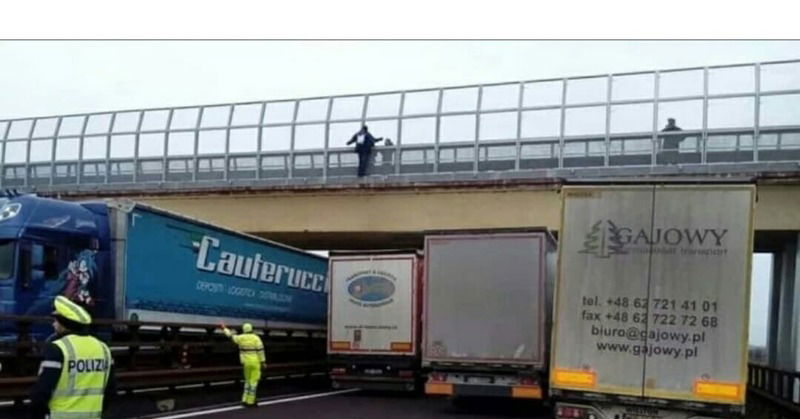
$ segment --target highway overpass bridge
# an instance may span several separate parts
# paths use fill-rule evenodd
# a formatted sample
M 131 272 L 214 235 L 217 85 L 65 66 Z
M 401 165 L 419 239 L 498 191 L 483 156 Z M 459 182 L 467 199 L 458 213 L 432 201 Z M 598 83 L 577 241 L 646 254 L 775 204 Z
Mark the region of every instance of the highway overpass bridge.
M 800 394 L 800 250 L 800 60 L 796 60 L 452 87 L 343 96 L 169 108 L 114 111 L 85 114 L 0 120 L 0 187 L 74 199 L 97 197 L 129 197 L 226 226 L 309 249 L 346 249 L 420 246 L 426 230 L 543 226 L 559 229 L 559 188 L 566 183 L 615 183 L 636 181 L 747 182 L 757 183 L 756 250 L 775 254 L 767 364 L 753 371 L 751 383 L 784 403 L 799 406 Z M 377 147 L 367 177 L 356 178 L 357 156 L 345 143 L 365 123 L 375 136 L 393 139 Z M 668 118 L 675 118 L 682 131 L 661 132 Z

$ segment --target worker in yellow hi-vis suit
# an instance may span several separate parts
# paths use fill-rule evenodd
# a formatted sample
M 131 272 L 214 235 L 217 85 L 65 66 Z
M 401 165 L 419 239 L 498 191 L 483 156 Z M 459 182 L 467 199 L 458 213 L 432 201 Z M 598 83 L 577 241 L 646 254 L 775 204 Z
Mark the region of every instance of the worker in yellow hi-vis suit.
M 238 345 L 240 353 L 240 361 L 243 365 L 244 379 L 244 387 L 242 399 L 242 403 L 247 407 L 256 407 L 256 394 L 257 388 L 261 375 L 261 368 L 266 368 L 264 348 L 261 338 L 257 335 L 253 333 L 253 326 L 249 323 L 244 323 L 242 327 L 242 334 L 237 334 L 227 328 L 223 325 L 223 332 L 229 337 Z

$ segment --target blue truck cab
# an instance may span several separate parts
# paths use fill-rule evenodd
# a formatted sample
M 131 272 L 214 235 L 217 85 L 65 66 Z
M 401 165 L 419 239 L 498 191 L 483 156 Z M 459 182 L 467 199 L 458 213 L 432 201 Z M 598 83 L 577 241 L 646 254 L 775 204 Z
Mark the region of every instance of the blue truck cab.
M 52 312 L 52 302 L 55 296 L 63 295 L 81 304 L 91 311 L 93 315 L 101 317 L 112 317 L 113 309 L 108 295 L 113 295 L 113 282 L 98 280 L 109 275 L 110 255 L 108 232 L 108 218 L 102 203 L 75 203 L 39 197 L 32 195 L 14 195 L 10 193 L 0 199 L 0 314 L 36 316 L 46 316 Z

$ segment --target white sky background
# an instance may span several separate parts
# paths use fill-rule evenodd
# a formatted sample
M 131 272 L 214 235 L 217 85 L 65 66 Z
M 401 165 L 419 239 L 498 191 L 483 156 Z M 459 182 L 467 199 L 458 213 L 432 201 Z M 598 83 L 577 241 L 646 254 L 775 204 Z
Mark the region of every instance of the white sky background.
M 549 78 L 800 58 L 800 41 L 0 41 L 0 119 L 113 110 L 282 99 Z
M 771 254 L 759 253 L 754 255 L 752 268 L 753 272 L 751 287 L 750 335 L 749 340 L 750 345 L 757 346 L 766 346 L 767 342 L 768 318 L 768 312 L 770 304 L 771 276 L 773 258 Z

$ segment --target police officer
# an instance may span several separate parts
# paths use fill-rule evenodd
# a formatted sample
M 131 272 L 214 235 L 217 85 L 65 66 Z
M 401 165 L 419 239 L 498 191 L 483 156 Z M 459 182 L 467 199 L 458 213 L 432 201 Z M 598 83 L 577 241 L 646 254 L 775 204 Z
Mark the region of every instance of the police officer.
M 106 344 L 88 334 L 88 327 L 91 323 L 91 317 L 87 311 L 64 296 L 57 296 L 54 301 L 55 310 L 53 326 L 56 332 L 55 339 L 46 346 L 43 360 L 40 365 L 38 379 L 31 393 L 31 412 L 33 418 L 44 418 L 48 411 L 51 419 L 68 418 L 94 419 L 102 417 L 104 402 L 108 402 L 115 391 L 112 368 L 113 362 L 110 350 Z
M 261 368 L 266 368 L 264 348 L 261 338 L 257 335 L 253 333 L 253 326 L 249 323 L 244 323 L 242 327 L 242 334 L 237 335 L 236 333 L 228 329 L 223 324 L 223 332 L 229 337 L 238 345 L 240 353 L 240 361 L 243 366 L 244 378 L 244 388 L 242 398 L 242 402 L 245 407 L 256 407 L 256 392 L 261 376 Z

